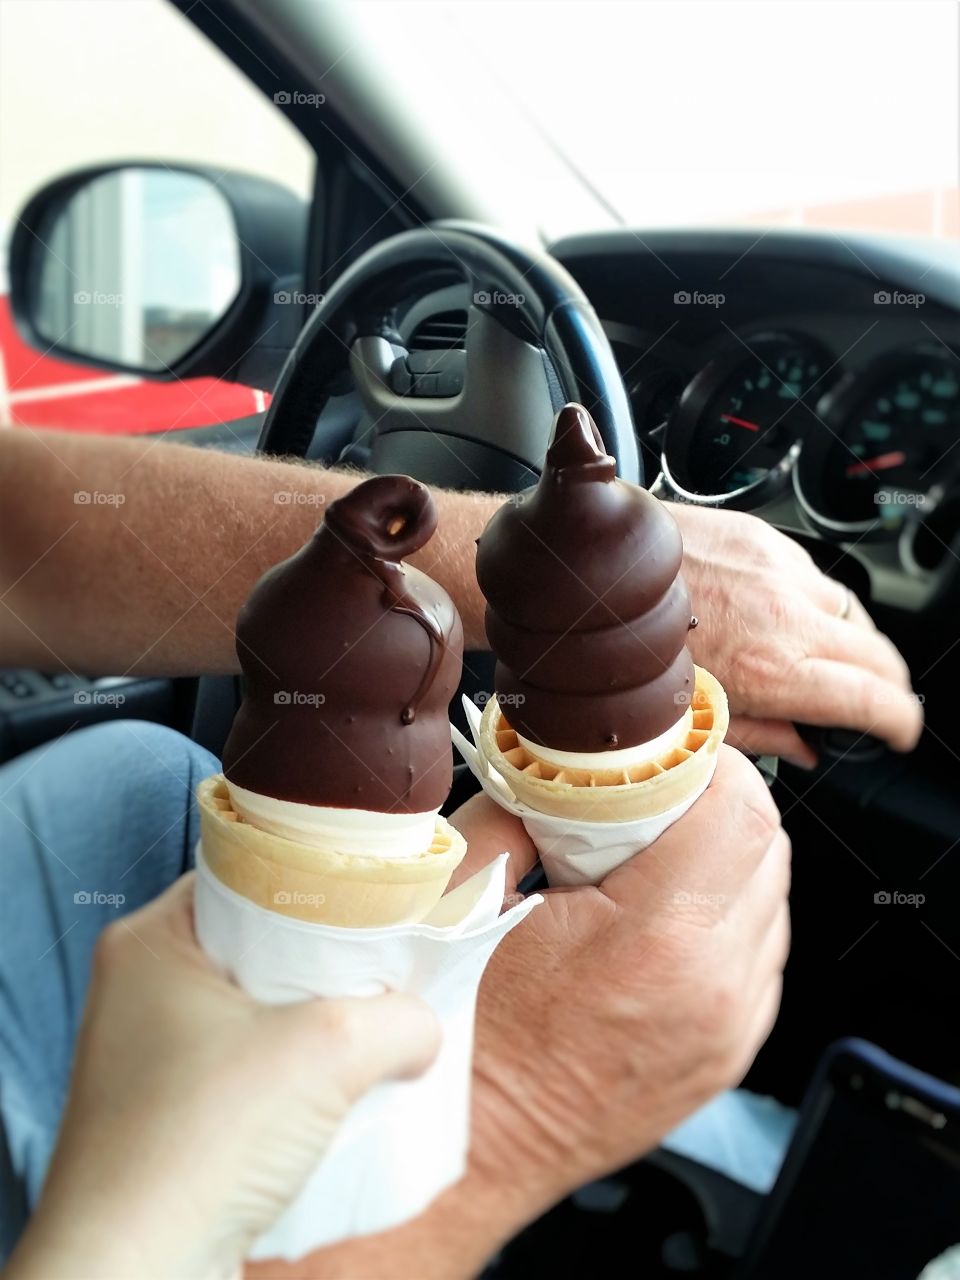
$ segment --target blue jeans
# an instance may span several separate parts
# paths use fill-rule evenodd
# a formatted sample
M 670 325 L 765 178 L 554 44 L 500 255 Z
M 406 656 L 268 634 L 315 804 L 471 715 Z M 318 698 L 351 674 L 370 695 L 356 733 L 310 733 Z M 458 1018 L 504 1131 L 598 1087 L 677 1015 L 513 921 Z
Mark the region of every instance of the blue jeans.
M 191 866 L 199 828 L 192 797 L 199 780 L 220 769 L 216 757 L 170 728 L 145 722 L 123 721 L 70 734 L 0 767 L 0 1262 L 12 1246 L 39 1194 L 65 1100 L 75 1036 L 82 1011 L 96 937 L 109 922 L 148 903 Z M 713 1101 L 672 1134 L 665 1144 L 763 1191 L 772 1183 L 792 1128 L 792 1112 L 737 1090 Z

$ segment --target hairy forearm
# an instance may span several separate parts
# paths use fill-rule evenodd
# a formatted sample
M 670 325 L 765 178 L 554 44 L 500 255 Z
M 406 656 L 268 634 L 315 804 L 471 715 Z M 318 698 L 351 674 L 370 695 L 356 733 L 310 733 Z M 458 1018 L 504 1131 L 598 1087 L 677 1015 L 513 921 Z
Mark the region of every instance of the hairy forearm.
M 313 533 L 325 506 L 355 486 L 360 474 L 297 463 L 234 456 L 163 442 L 16 431 L 0 436 L 0 663 L 91 674 L 207 674 L 237 670 L 232 634 L 237 612 L 254 582 L 271 565 L 293 553 Z M 500 500 L 492 496 L 435 492 L 440 514 L 438 533 L 413 561 L 449 590 L 463 616 L 468 647 L 483 647 L 482 603 L 474 571 L 474 542 Z

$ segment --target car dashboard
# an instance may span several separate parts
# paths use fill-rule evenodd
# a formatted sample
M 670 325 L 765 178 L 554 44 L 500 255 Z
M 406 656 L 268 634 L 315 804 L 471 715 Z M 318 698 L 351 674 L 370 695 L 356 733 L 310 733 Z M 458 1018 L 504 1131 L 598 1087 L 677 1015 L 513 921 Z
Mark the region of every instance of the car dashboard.
M 878 605 L 915 614 L 937 601 L 953 582 L 958 563 L 954 541 L 960 530 L 960 268 L 960 255 L 933 242 L 926 245 L 823 233 L 746 231 L 721 232 L 603 233 L 560 241 L 552 250 L 581 284 L 604 323 L 627 386 L 649 487 L 666 500 L 750 511 L 803 541 L 825 566 L 846 564 L 853 584 Z
M 563 240 L 552 250 L 578 281 L 603 322 L 628 389 L 647 482 L 664 500 L 747 511 L 801 543 L 823 571 L 854 590 L 909 664 L 915 695 L 924 703 L 925 731 L 916 751 L 901 756 L 859 730 L 799 728 L 817 749 L 819 765 L 811 775 L 784 765 L 773 790 L 794 848 L 791 912 L 797 923 L 780 1021 L 746 1086 L 783 1097 L 799 1088 L 813 1065 L 812 1047 L 855 1032 L 948 1079 L 957 1077 L 956 1046 L 943 1035 L 942 995 L 956 962 L 957 833 L 960 829 L 950 679 L 960 640 L 960 260 L 955 246 L 799 231 L 757 231 L 606 233 Z M 924 912 L 888 912 L 888 887 L 913 891 Z

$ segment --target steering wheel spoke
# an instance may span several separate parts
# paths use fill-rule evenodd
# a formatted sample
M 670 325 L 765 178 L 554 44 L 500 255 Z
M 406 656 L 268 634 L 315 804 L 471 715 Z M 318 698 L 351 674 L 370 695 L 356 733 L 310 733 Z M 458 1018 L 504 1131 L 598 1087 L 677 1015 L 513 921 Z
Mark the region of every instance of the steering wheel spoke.
M 534 482 L 543 462 L 554 414 L 564 401 L 579 400 L 593 413 L 605 445 L 626 478 L 639 479 L 639 461 L 628 401 L 609 343 L 579 286 L 552 257 L 522 249 L 497 232 L 467 224 L 443 223 L 401 234 L 372 248 L 345 272 L 308 321 L 282 373 L 259 444 L 262 452 L 305 454 L 334 373 L 348 366 L 363 407 L 371 471 L 403 471 L 427 482 L 460 488 L 519 489 Z M 414 358 L 400 345 L 396 319 L 399 302 L 435 286 L 439 274 L 456 270 L 466 280 L 472 297 L 464 353 L 422 353 Z

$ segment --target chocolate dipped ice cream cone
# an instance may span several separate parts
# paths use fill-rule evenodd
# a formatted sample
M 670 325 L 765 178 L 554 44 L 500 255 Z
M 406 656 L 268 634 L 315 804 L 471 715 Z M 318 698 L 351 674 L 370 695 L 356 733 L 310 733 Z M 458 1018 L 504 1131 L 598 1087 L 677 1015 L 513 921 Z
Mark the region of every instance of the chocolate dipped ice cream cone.
M 419 921 L 437 904 L 466 848 L 461 836 L 438 815 L 453 778 L 447 707 L 459 681 L 463 639 L 460 619 L 449 596 L 424 573 L 401 561 L 427 542 L 436 528 L 436 509 L 428 490 L 407 476 L 384 476 L 365 481 L 330 507 L 320 528 L 299 552 L 267 572 L 254 587 L 237 620 L 237 651 L 246 678 L 244 697 L 224 749 L 222 777 L 209 778 L 198 788 L 204 862 L 219 881 L 262 907 L 313 922 L 350 927 L 372 927 Z
M 620 822 L 662 814 L 700 792 L 709 780 L 729 720 L 723 687 L 707 672 L 694 666 L 685 640 L 695 621 L 680 570 L 683 542 L 667 509 L 643 489 L 619 479 L 589 414 L 577 404 L 560 411 L 542 477 L 534 490 L 505 504 L 491 520 L 478 543 L 477 573 L 487 603 L 486 630 L 496 658 L 496 696 L 487 703 L 480 727 L 480 750 L 521 801 L 544 814 L 596 822 Z

